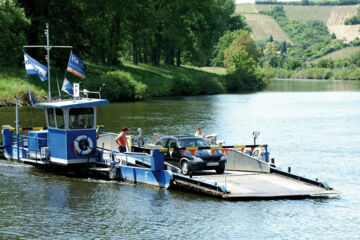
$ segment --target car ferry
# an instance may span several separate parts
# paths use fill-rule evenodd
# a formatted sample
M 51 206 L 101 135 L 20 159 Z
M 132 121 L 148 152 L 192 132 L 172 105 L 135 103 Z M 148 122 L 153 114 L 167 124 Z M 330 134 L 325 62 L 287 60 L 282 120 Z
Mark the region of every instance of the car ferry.
M 73 170 L 75 168 L 89 176 L 97 175 L 109 179 L 148 184 L 166 188 L 175 188 L 227 199 L 264 199 L 318 197 L 326 197 L 339 194 L 325 183 L 294 175 L 290 171 L 286 172 L 277 169 L 274 162 L 270 161 L 266 145 L 246 145 L 226 146 L 205 144 L 197 146 L 170 145 L 170 140 L 166 139 L 167 145 L 159 141 L 141 148 L 131 147 L 124 153 L 119 152 L 115 140 L 117 134 L 102 132 L 101 127 L 97 127 L 97 107 L 110 103 L 106 100 L 101 98 L 100 92 L 91 92 L 85 89 L 81 91 L 79 84 L 74 83 L 73 87 L 66 86 L 65 90 L 73 89 L 72 98 L 68 99 L 52 100 L 50 90 L 50 73 L 49 78 L 49 97 L 47 102 L 36 103 L 35 107 L 43 107 L 47 126 L 41 129 L 33 129 L 20 134 L 18 111 L 18 104 L 16 104 L 16 128 L 9 125 L 2 126 L 3 143 L 1 147 L 3 149 L 5 158 L 34 165 Z M 205 172 L 198 174 L 192 171 L 190 163 L 183 171 L 165 159 L 171 153 L 177 153 L 179 161 L 199 158 L 198 151 L 207 151 L 209 160 L 215 153 L 220 156 L 221 164 L 217 162 L 203 162 L 210 169 L 215 166 L 217 171 Z M 36 74 L 45 79 L 46 75 L 45 67 L 33 60 L 28 56 L 25 61 L 27 73 Z M 79 66 L 68 66 L 72 72 L 77 72 L 81 77 L 81 62 L 72 52 L 70 56 Z M 88 98 L 89 93 L 96 93 L 99 98 Z M 46 48 L 49 56 L 49 52 L 52 47 L 47 42 Z M 31 59 L 32 66 L 27 65 Z

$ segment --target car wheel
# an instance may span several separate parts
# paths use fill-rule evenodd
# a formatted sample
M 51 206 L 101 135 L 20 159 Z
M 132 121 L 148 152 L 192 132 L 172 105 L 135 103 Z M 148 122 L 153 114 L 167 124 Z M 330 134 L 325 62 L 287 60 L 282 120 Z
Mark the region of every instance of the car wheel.
M 223 174 L 225 170 L 225 168 L 217 168 L 216 171 L 217 174 Z
M 190 166 L 188 162 L 187 161 L 183 161 L 181 164 L 181 173 L 185 175 L 188 175 L 190 171 Z

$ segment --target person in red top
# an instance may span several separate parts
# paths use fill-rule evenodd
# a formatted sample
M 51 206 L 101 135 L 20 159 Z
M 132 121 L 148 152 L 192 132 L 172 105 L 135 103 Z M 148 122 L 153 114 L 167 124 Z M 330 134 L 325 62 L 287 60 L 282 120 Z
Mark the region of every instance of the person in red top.
M 128 129 L 127 127 L 122 127 L 122 132 L 117 136 L 115 140 L 118 145 L 119 152 L 126 152 L 127 142 L 126 133 L 127 135 Z

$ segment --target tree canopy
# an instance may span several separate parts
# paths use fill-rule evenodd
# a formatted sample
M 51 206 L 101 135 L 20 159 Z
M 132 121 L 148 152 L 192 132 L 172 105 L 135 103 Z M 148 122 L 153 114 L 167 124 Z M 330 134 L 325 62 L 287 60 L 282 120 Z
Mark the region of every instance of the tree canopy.
M 202 1 L 180 0 L 96 0 L 92 1 L 78 0 L 65 0 L 61 1 L 49 0 L 0 0 L 0 7 L 1 35 L 5 37 L 0 40 L 3 48 L 1 53 L 10 48 L 17 52 L 13 60 L 9 64 L 16 62 L 21 54 L 20 50 L 23 44 L 45 44 L 44 32 L 45 24 L 49 22 L 50 30 L 50 42 L 55 45 L 72 45 L 77 54 L 95 63 L 111 65 L 117 64 L 124 58 L 132 61 L 136 64 L 140 62 L 158 65 L 162 62 L 172 65 L 179 65 L 184 62 L 195 65 L 208 65 L 212 56 L 213 47 L 226 30 L 236 30 L 247 27 L 242 15 L 234 15 L 235 7 L 233 0 L 212 0 Z M 67 54 L 60 50 L 52 52 L 52 56 L 60 63 L 66 62 Z M 35 52 L 34 57 L 43 57 L 43 53 Z M 12 42 L 13 38 L 17 42 Z
M 26 41 L 26 30 L 30 24 L 30 22 L 25 16 L 24 10 L 16 5 L 14 1 L 0 0 L 0 51 L 0 66 L 11 66 L 18 65 L 22 62 L 20 60 L 23 56 L 22 51 L 22 47 Z

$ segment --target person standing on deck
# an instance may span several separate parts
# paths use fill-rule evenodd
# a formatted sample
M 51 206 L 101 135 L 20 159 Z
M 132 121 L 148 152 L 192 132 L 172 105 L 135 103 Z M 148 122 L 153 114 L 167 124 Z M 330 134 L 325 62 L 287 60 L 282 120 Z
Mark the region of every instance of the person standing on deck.
M 119 152 L 124 153 L 122 152 L 126 152 L 127 144 L 127 139 L 126 135 L 128 131 L 128 128 L 126 127 L 122 127 L 122 131 L 115 139 L 115 140 L 118 145 Z
M 196 129 L 195 136 L 198 137 L 205 138 L 205 135 L 200 127 L 197 127 Z
M 141 128 L 138 128 L 138 134 L 139 134 L 137 138 L 138 147 L 143 147 L 144 143 L 143 135 L 142 130 Z

